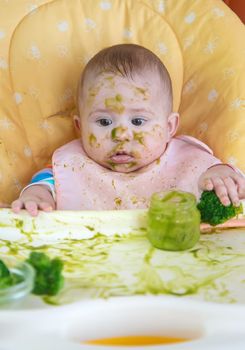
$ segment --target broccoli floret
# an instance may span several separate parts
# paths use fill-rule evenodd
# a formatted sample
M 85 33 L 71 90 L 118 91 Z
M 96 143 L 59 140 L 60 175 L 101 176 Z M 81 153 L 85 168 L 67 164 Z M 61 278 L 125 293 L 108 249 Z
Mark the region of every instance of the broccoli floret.
M 199 203 L 197 204 L 197 208 L 199 209 L 201 216 L 201 222 L 209 223 L 210 224 L 214 226 L 222 223 L 243 212 L 242 204 L 241 203 L 239 207 L 236 207 L 232 204 L 228 205 L 230 206 L 225 206 L 222 204 L 214 191 L 203 191 Z
M 62 276 L 63 262 L 59 258 L 55 258 L 51 260 L 45 253 L 39 252 L 31 252 L 27 262 L 32 265 L 35 270 L 36 274 L 35 278 L 34 287 L 31 293 L 38 295 L 48 295 L 52 296 L 57 294 L 63 286 L 64 282 L 64 277 Z
M 0 289 L 10 287 L 12 284 L 12 278 L 9 270 L 5 264 L 1 259 L 0 261 Z
M 23 281 L 23 277 L 11 272 L 7 267 L 5 263 L 1 260 L 0 261 L 0 289 L 10 287 Z
M 10 275 L 10 272 L 6 265 L 5 264 L 1 259 L 0 262 L 0 279 L 7 277 L 11 276 Z

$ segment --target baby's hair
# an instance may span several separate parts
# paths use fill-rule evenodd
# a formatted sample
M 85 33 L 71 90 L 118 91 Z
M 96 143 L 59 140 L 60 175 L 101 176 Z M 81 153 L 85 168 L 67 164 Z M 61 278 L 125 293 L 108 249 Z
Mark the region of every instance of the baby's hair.
M 163 84 L 164 92 L 168 94 L 169 99 L 171 105 L 169 106 L 172 110 L 172 85 L 170 76 L 166 68 L 162 62 L 153 52 L 146 48 L 135 44 L 119 44 L 101 50 L 88 62 L 82 74 L 80 82 L 79 91 L 82 87 L 87 75 L 91 72 L 95 73 L 108 72 L 118 74 L 125 77 L 132 78 L 132 80 L 135 73 L 141 73 L 148 69 L 155 73 L 157 72 L 159 75 Z

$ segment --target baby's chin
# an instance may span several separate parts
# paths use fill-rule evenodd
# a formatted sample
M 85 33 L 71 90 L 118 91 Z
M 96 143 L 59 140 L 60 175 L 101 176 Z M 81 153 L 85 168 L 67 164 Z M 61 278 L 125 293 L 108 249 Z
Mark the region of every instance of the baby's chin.
M 112 162 L 109 162 L 105 165 L 104 165 L 106 168 L 111 170 L 115 172 L 124 173 L 129 173 L 137 170 L 141 167 L 134 162 L 132 162 L 124 164 L 116 164 Z
M 115 172 L 122 173 L 129 173 L 137 170 L 142 167 L 139 165 L 141 164 L 136 164 L 138 163 L 134 161 L 127 163 L 121 164 L 115 163 L 112 161 L 111 160 L 103 162 L 98 162 L 98 160 L 97 159 L 97 163 L 105 168 Z

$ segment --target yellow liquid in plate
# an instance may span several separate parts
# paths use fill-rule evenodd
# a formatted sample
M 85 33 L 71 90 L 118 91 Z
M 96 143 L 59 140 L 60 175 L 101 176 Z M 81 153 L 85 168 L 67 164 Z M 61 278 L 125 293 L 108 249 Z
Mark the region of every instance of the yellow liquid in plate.
M 152 345 L 157 345 L 172 344 L 187 341 L 191 339 L 179 338 L 168 337 L 160 336 L 125 336 L 123 337 L 116 337 L 108 338 L 96 339 L 83 342 L 82 341 L 83 345 L 84 343 L 93 345 L 114 346 L 131 346 Z

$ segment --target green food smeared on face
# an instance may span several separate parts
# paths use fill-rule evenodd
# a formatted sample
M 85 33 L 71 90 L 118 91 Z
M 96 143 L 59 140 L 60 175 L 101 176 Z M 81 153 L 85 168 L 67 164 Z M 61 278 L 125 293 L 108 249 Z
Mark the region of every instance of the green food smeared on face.
M 114 170 L 116 168 L 117 164 L 110 160 L 108 160 L 107 163 L 112 170 Z
M 95 98 L 97 95 L 100 89 L 100 88 L 99 86 L 95 87 L 93 86 L 88 89 L 89 94 L 89 98 Z
M 89 136 L 89 143 L 91 147 L 92 147 L 96 144 L 97 140 L 94 134 L 91 133 Z
M 136 162 L 132 161 L 134 162 L 130 162 L 126 164 L 128 169 L 129 169 L 137 165 L 137 162 Z
M 111 136 L 112 140 L 115 140 L 116 136 L 116 132 L 117 128 L 113 128 L 111 132 Z
M 92 86 L 88 89 L 87 100 L 86 102 L 88 106 L 91 106 L 93 104 L 94 100 L 98 94 L 100 90 L 100 86 Z
M 140 144 L 145 145 L 144 142 L 144 133 L 142 132 L 133 132 L 133 136 L 134 140 L 138 141 Z
M 110 87 L 112 88 L 116 87 L 115 86 L 114 76 L 106 76 L 105 79 L 109 84 Z
M 107 98 L 105 100 L 105 107 L 111 110 L 116 113 L 121 114 L 124 112 L 125 108 L 122 102 L 123 100 L 122 96 L 120 94 L 116 94 L 115 97 Z
M 112 140 L 114 140 L 118 138 L 119 136 L 120 138 L 120 135 L 126 131 L 127 131 L 127 128 L 120 126 L 119 127 L 113 128 L 111 132 L 111 136 Z M 120 144 L 121 146 L 123 142 L 121 142 Z
M 140 95 L 143 96 L 143 99 L 146 100 L 149 98 L 148 94 L 148 90 L 146 88 L 136 87 L 135 86 L 135 91 L 136 95 Z

